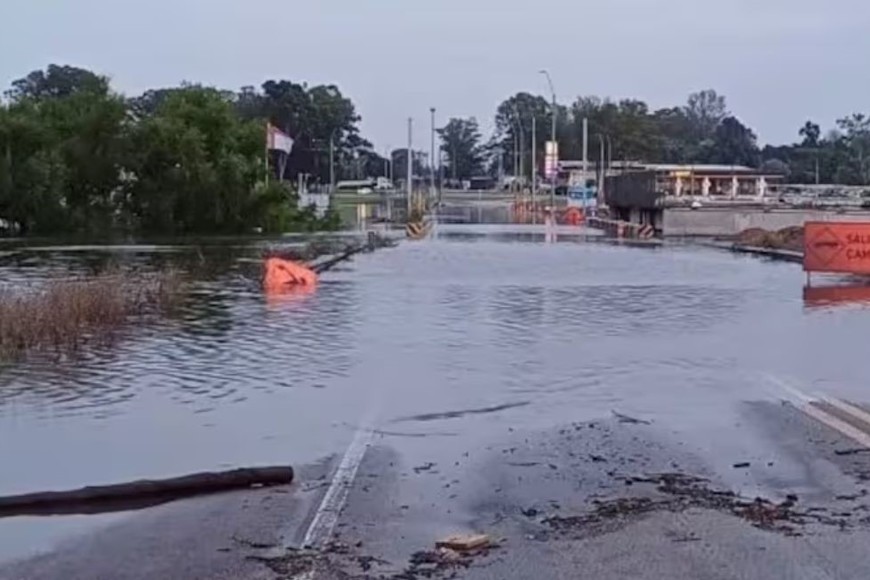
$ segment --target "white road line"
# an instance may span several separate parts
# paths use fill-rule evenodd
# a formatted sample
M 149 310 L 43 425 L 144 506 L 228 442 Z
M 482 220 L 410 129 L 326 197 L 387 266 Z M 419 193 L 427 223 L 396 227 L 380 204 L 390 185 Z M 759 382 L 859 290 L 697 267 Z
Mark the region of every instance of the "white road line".
M 813 396 L 804 393 L 779 377 L 765 373 L 764 378 L 774 384 L 789 396 L 788 400 L 796 406 L 802 412 L 864 446 L 870 448 L 870 434 L 863 431 L 824 410 L 812 403 L 824 402 L 870 425 L 870 414 L 849 404 L 834 398 Z
M 812 396 L 801 391 L 780 377 L 768 373 L 764 373 L 763 376 L 767 381 L 773 384 L 779 389 L 790 395 L 790 401 L 802 404 L 807 404 L 819 400 L 818 397 Z
M 842 434 L 852 439 L 861 445 L 870 448 L 870 435 L 839 419 L 831 415 L 812 405 L 807 405 L 800 409 L 808 415 L 836 430 Z
M 334 530 L 346 501 L 357 472 L 374 435 L 374 429 L 368 427 L 372 423 L 368 422 L 357 430 L 351 443 L 347 449 L 318 508 L 312 521 L 307 530 L 302 543 L 303 547 L 316 549 L 330 537 Z M 311 570 L 294 576 L 292 580 L 314 580 L 317 570 Z
M 330 485 L 304 537 L 303 546 L 307 547 L 316 548 L 331 535 L 337 523 L 340 512 L 343 508 L 357 472 L 373 436 L 373 430 L 366 425 L 358 430 L 346 451 L 334 475 Z
M 842 400 L 831 398 L 825 398 L 824 401 L 828 404 L 838 409 L 870 427 L 870 415 L 862 409 Z

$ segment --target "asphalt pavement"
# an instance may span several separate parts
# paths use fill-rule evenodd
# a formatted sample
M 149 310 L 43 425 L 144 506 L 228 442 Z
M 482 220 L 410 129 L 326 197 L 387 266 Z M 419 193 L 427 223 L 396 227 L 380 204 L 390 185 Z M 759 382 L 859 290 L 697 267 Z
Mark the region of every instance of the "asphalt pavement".
M 133 460 L 135 469 L 163 472 L 195 462 L 291 461 L 299 476 L 292 486 L 208 496 L 109 517 L 1 520 L 4 544 L 27 544 L 27 530 L 36 530 L 31 551 L 0 544 L 0 580 L 136 580 L 418 578 L 564 578 L 865 579 L 870 573 L 865 547 L 870 539 L 870 426 L 862 364 L 867 311 L 861 307 L 819 308 L 801 300 L 802 271 L 792 266 L 690 246 L 637 249 L 572 240 L 555 244 L 497 231 L 471 236 L 442 229 L 443 238 L 361 258 L 352 271 L 335 273 L 309 301 L 270 308 L 248 299 L 236 313 L 239 334 L 216 334 L 217 347 L 204 335 L 191 338 L 203 356 L 167 357 L 147 350 L 134 375 L 182 375 L 169 393 L 197 391 L 200 398 L 153 407 L 141 400 L 110 421 L 88 417 L 56 422 L 9 411 L 5 424 L 34 456 L 51 459 L 31 467 L 17 447 L 9 446 L 11 488 L 78 475 L 100 483 L 119 477 L 108 468 Z M 489 545 L 472 553 L 436 550 L 436 543 L 453 534 L 486 534 Z M 96 374 L 92 382 L 129 384 L 131 375 Z M 158 384 L 137 387 L 138 396 L 160 394 Z M 234 388 L 263 398 L 229 400 Z M 135 350 L 118 359 L 125 370 L 136 360 Z M 256 333 L 242 332 L 249 317 Z
M 291 487 L 253 490 L 176 502 L 129 515 L 125 520 L 47 553 L 0 569 L 2 580 L 80 579 L 85 580 L 343 578 L 687 578 L 767 579 L 867 578 L 870 572 L 865 546 L 870 538 L 870 502 L 866 480 L 870 477 L 870 455 L 859 451 L 854 442 L 788 404 L 746 403 L 735 432 L 751 430 L 756 441 L 740 449 L 723 445 L 723 457 L 697 454 L 697 445 L 660 422 L 617 414 L 541 432 L 516 432 L 507 425 L 501 443 L 480 447 L 470 443 L 424 457 L 405 457 L 393 448 L 390 435 L 374 438 L 354 476 L 332 536 L 314 550 L 300 545 L 330 484 L 337 458 L 301 470 L 300 479 Z M 445 560 L 435 549 L 435 541 L 456 533 L 484 533 L 492 539 L 490 549 Z

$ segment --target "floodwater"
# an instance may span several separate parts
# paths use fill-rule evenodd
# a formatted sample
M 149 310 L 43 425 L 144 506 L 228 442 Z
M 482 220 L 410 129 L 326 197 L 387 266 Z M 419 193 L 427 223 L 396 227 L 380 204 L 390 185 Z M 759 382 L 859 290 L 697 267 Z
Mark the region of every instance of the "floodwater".
M 112 345 L 88 349 L 75 358 L 25 361 L 0 370 L 0 495 L 176 475 L 203 470 L 267 464 L 306 464 L 343 451 L 359 427 L 371 428 L 401 452 L 450 448 L 458 441 L 493 439 L 506 428 L 537 430 L 617 412 L 670 424 L 675 429 L 714 435 L 740 402 L 776 398 L 774 377 L 802 389 L 862 399 L 866 374 L 866 340 L 870 309 L 860 302 L 817 306 L 803 301 L 804 274 L 793 264 L 770 262 L 693 245 L 631 246 L 608 243 L 583 235 L 546 235 L 543 226 L 441 225 L 433 239 L 366 254 L 341 269 L 326 274 L 316 293 L 269 301 L 256 282 L 260 245 L 87 247 L 0 248 L 0 281 L 27 284 L 51 273 L 85 271 L 112 260 L 147 268 L 171 262 L 193 273 L 192 295 L 177 316 L 133 329 Z M 7 556 L 35 549 L 94 520 L 80 517 L 0 519 L 0 546 L 7 546 Z

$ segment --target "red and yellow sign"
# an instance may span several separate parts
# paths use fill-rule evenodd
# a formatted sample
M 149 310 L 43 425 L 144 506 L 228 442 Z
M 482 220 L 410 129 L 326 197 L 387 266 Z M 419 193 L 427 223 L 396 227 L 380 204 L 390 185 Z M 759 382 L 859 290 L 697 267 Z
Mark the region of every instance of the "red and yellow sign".
M 804 271 L 864 274 L 870 274 L 870 223 L 854 222 L 807 222 L 804 227 Z

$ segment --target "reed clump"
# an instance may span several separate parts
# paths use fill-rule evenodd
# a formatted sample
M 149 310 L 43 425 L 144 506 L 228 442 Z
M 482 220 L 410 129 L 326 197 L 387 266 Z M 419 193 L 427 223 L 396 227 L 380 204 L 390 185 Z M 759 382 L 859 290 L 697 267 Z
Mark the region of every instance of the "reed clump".
M 113 272 L 81 277 L 52 280 L 37 288 L 32 289 L 0 288 L 0 359 L 15 358 L 32 351 L 57 352 L 75 351 L 88 342 L 111 339 L 125 326 L 149 315 L 159 315 L 167 313 L 177 306 L 182 297 L 184 280 L 180 272 L 172 270 L 155 273 L 129 273 Z

